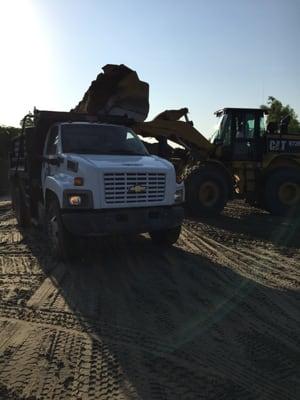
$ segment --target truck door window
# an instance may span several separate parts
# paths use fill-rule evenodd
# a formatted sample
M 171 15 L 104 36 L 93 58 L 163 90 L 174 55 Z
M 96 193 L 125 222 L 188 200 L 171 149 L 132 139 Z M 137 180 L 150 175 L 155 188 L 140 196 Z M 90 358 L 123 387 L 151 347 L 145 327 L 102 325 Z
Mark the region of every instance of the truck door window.
M 55 155 L 57 152 L 58 134 L 58 127 L 56 126 L 52 128 L 51 127 L 50 135 L 49 133 L 48 140 L 46 150 L 46 154 L 49 155 Z

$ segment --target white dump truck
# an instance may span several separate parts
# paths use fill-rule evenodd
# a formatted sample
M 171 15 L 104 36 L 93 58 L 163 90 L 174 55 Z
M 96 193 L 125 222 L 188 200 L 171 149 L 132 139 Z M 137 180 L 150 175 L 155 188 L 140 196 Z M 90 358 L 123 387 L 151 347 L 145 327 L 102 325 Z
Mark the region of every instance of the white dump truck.
M 155 243 L 170 245 L 176 242 L 179 236 L 183 218 L 184 184 L 176 181 L 175 169 L 172 164 L 166 160 L 149 154 L 143 143 L 127 123 L 112 117 L 108 122 L 87 114 L 35 110 L 34 114 L 24 117 L 22 134 L 13 140 L 10 158 L 10 179 L 12 199 L 18 223 L 22 228 L 32 223 L 45 226 L 53 253 L 58 258 L 68 258 L 73 249 L 75 237 L 148 232 Z

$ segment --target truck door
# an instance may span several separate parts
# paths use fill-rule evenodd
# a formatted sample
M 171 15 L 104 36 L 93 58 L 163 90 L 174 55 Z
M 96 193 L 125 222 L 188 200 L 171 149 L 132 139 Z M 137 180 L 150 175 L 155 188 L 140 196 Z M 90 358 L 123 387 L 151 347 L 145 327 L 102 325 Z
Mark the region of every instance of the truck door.
M 44 149 L 44 156 L 42 170 L 42 184 L 44 185 L 45 180 L 47 176 L 51 176 L 55 174 L 57 170 L 58 166 L 52 163 L 51 164 L 51 160 L 57 159 L 57 155 L 58 135 L 58 126 L 53 126 L 50 130 L 47 137 Z

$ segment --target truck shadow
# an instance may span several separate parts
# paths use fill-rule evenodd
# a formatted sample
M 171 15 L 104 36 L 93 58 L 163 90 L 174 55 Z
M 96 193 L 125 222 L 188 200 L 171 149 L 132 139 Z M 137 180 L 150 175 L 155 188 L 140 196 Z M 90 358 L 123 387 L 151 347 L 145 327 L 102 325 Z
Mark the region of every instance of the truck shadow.
M 65 264 L 53 262 L 45 246 L 35 244 L 40 238 L 37 231 L 33 230 L 25 240 L 46 275 L 51 281 L 80 325 L 80 329 L 90 337 L 90 366 L 81 365 L 90 369 L 87 381 L 89 385 L 95 385 L 92 398 L 98 398 L 97 390 L 108 382 L 110 398 L 116 398 L 119 389 L 127 398 L 150 399 L 258 399 L 262 392 L 264 399 L 296 398 L 295 388 L 297 365 L 295 350 L 299 344 L 296 337 L 299 296 L 294 290 L 284 291 L 264 286 L 253 279 L 246 278 L 225 266 L 219 265 L 204 257 L 177 247 L 166 249 L 153 246 L 149 240 L 142 236 L 124 239 L 116 238 L 85 242 L 85 258 Z

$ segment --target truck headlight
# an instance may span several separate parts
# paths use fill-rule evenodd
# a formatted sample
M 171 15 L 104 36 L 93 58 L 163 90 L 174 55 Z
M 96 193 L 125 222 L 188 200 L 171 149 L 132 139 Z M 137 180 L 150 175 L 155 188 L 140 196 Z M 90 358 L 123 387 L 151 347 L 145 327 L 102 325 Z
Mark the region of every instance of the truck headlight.
M 93 208 L 93 196 L 91 191 L 87 190 L 81 190 L 65 189 L 63 195 L 63 207 L 66 208 L 72 208 L 89 209 Z
M 77 195 L 70 195 L 69 198 L 69 204 L 72 206 L 80 206 L 82 202 L 81 196 Z
M 180 203 L 184 202 L 184 189 L 179 189 L 177 190 L 176 191 L 174 197 L 175 203 Z
M 179 175 L 176 175 L 176 181 L 178 184 L 182 183 L 184 179 L 183 176 Z

